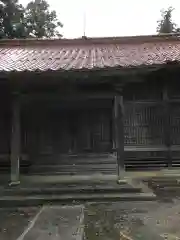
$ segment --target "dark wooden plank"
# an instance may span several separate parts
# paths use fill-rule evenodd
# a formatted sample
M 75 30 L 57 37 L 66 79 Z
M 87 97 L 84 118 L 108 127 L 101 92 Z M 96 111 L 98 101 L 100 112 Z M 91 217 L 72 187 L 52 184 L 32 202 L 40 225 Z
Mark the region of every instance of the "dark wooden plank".
M 21 94 L 21 98 L 23 101 L 40 100 L 52 100 L 56 101 L 58 100 L 65 101 L 69 100 L 70 101 L 78 101 L 92 99 L 113 99 L 113 94 L 111 91 L 107 92 L 82 92 L 84 91 L 71 92 L 59 91 L 59 92 L 52 93 L 54 92 L 41 92 L 27 93 Z
M 14 94 L 12 105 L 12 124 L 11 143 L 11 153 L 10 157 L 11 161 L 11 182 L 14 183 L 18 183 L 19 181 L 19 166 L 21 147 L 21 139 L 20 134 L 21 136 L 20 129 L 20 104 L 18 96 L 18 94 Z

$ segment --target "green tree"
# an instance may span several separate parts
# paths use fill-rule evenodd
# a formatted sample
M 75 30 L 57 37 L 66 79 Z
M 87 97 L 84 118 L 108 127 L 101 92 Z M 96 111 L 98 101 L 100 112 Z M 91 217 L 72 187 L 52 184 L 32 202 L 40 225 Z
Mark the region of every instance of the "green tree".
M 56 11 L 50 11 L 49 8 L 49 4 L 44 0 L 35 0 L 30 2 L 27 6 L 25 10 L 25 19 L 27 30 L 27 35 L 32 34 L 36 37 L 40 38 L 45 37 L 49 38 L 52 37 L 60 37 L 62 36 L 59 31 L 60 28 L 63 27 L 62 23 L 58 20 L 57 16 Z
M 172 33 L 176 32 L 176 25 L 177 27 L 176 23 L 173 22 L 172 17 L 172 13 L 174 9 L 171 7 L 170 7 L 166 10 L 161 10 L 161 20 L 158 21 L 157 32 L 160 34 L 164 33 L 164 34 L 168 33 Z
M 23 38 L 36 37 L 40 38 L 45 37 L 60 37 L 62 36 L 58 30 L 63 26 L 61 22 L 58 21 L 57 15 L 55 11 L 49 11 L 49 4 L 44 0 L 37 0 L 31 1 L 25 9 L 20 3 L 19 5 L 18 0 L 0 0 L 0 38 Z
M 24 9 L 22 5 L 18 3 L 18 0 L 1 0 L 0 3 L 0 38 L 21 38 L 26 36 L 25 27 L 24 22 L 23 24 L 24 18 Z

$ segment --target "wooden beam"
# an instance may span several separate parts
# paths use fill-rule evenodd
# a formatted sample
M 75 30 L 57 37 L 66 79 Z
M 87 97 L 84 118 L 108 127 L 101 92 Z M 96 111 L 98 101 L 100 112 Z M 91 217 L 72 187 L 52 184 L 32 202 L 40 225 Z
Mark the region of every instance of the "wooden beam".
M 118 171 L 118 175 L 120 178 L 121 172 L 122 171 L 124 171 L 124 113 L 123 100 L 123 96 L 121 95 L 117 95 L 116 97 L 115 95 L 114 103 L 115 121 L 115 125 L 116 145 L 117 153 Z
M 76 94 L 73 92 L 68 93 L 61 91 L 63 92 L 50 93 L 52 92 L 41 93 L 43 92 L 35 93 L 27 93 L 21 94 L 21 100 L 25 101 L 36 100 L 57 100 L 68 101 L 66 100 L 80 101 L 94 99 L 113 99 L 114 93 L 114 92 L 76 92 Z
M 129 67 L 110 67 L 102 68 L 88 69 L 66 70 L 50 71 L 52 70 L 46 71 L 41 71 L 43 72 L 36 71 L 14 72 L 5 72 L 5 71 L 0 73 L 0 79 L 5 78 L 9 80 L 14 82 L 15 78 L 15 81 L 21 83 L 28 82 L 29 80 L 38 83 L 40 78 L 43 77 L 41 78 L 51 79 L 52 77 L 56 78 L 60 81 L 62 81 L 62 79 L 71 79 L 72 82 L 76 79 L 79 81 L 84 81 L 95 82 L 99 81 L 101 82 L 103 77 L 121 76 L 125 76 L 135 74 L 143 74 L 149 72 L 157 71 L 160 69 L 173 67 L 166 65 L 168 64 L 153 64 L 151 65 L 144 65 Z M 179 64 L 176 66 L 179 67 Z
M 10 157 L 11 163 L 11 185 L 19 184 L 19 170 L 21 146 L 21 139 L 20 134 L 21 136 L 20 129 L 20 104 L 18 94 L 14 94 L 12 105 L 12 123 L 11 142 L 11 153 Z

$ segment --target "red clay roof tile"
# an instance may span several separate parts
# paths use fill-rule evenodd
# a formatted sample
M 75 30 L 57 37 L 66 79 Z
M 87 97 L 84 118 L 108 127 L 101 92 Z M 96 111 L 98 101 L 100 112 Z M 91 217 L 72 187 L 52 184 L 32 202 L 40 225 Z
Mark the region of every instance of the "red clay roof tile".
M 143 65 L 162 64 L 166 63 L 168 61 L 180 61 L 180 42 L 178 38 L 170 37 L 167 39 L 163 37 L 152 36 L 148 38 L 142 38 L 135 37 L 131 39 L 126 37 L 127 41 L 122 38 L 115 38 L 82 40 L 39 40 L 26 40 L 20 41 L 16 40 L 0 41 L 0 71 L 10 72 L 11 71 L 30 71 L 65 70 L 100 69 L 110 67 L 131 67 Z

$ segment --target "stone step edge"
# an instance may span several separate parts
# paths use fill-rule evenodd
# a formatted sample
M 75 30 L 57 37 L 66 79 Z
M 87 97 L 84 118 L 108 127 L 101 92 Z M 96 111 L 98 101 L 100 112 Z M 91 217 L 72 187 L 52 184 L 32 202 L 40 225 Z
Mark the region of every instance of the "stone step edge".
M 149 201 L 157 199 L 156 195 L 153 193 L 137 193 L 131 194 L 133 193 L 127 194 L 129 193 L 125 194 L 73 194 L 51 195 L 43 195 L 29 196 L 25 198 L 23 197 L 25 196 L 6 196 L 0 197 L 0 202 L 3 201 L 17 201 L 21 202 L 31 200 L 53 201 L 70 200 L 83 200 L 100 199 L 113 199 L 118 198 L 118 199 L 123 201 L 126 200 L 134 200 L 141 201 L 142 199 L 145 200 L 149 200 Z
M 77 186 L 61 186 L 57 187 L 49 186 L 47 188 L 46 184 L 45 186 L 35 186 L 37 187 L 28 186 L 28 185 L 24 187 L 19 186 L 9 187 L 0 187 L 0 192 L 3 191 L 41 191 L 78 191 L 76 190 L 85 191 L 115 191 L 124 190 L 139 189 L 143 189 L 139 186 L 132 186 L 130 183 L 129 186 L 118 185 L 117 183 L 117 186 L 105 186 L 107 185 L 101 186 L 88 186 L 80 185 L 79 187 L 77 183 Z
M 68 171 L 70 172 L 52 172 L 38 173 L 40 172 L 34 173 L 28 173 L 28 175 L 26 176 L 33 177 L 39 176 L 46 177 L 47 175 L 56 176 L 60 176 L 58 175 L 65 176 L 84 176 L 84 171 L 78 172 L 80 171 L 76 172 L 72 172 Z M 114 175 L 118 172 L 116 170 L 112 171 L 108 170 L 109 171 L 100 171 L 100 173 L 105 175 L 106 174 L 110 174 Z M 88 175 L 92 174 L 92 171 L 88 171 L 90 172 L 86 172 L 86 174 L 90 174 Z
M 168 191 L 169 192 L 174 191 L 178 191 L 179 193 L 180 189 L 180 186 L 174 186 L 170 187 L 162 186 L 157 186 L 156 189 L 164 191 Z
M 65 175 L 45 175 L 47 176 L 40 175 L 21 175 L 20 181 L 23 182 L 34 184 L 39 183 L 76 183 L 84 181 L 85 183 L 89 182 L 93 183 L 103 181 L 117 181 L 118 179 L 118 178 L 117 174 L 93 174 L 89 175 L 71 175 L 73 176 Z M 126 180 L 124 179 L 122 179 L 121 182 L 124 180 L 125 182 Z M 36 178 L 34 177 L 36 176 Z
M 0 197 L 3 196 L 11 196 L 15 195 L 24 196 L 24 197 L 28 195 L 50 195 L 54 194 L 58 195 L 67 194 L 75 194 L 78 192 L 81 194 L 118 194 L 122 194 L 127 193 L 125 194 L 136 193 L 141 193 L 143 192 L 142 189 L 138 188 L 124 188 L 126 189 L 120 188 L 122 189 L 89 189 L 81 190 L 83 189 L 75 190 L 71 189 L 61 190 L 42 189 L 36 190 L 28 189 L 30 190 L 6 190 L 0 191 Z

